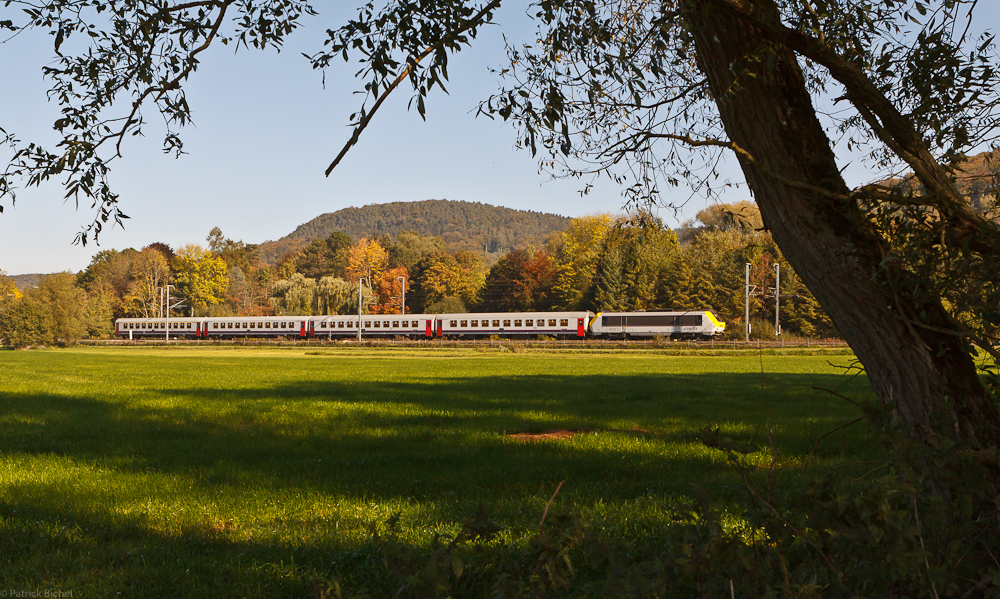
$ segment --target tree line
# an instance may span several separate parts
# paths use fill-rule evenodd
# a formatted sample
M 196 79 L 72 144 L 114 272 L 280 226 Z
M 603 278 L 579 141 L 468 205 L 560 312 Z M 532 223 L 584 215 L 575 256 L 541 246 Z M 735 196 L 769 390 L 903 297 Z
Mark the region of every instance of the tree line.
M 175 249 L 158 241 L 138 250 L 104 250 L 95 254 L 89 267 L 77 274 L 61 273 L 45 277 L 36 289 L 21 290 L 6 276 L 0 286 L 0 337 L 11 346 L 73 342 L 81 338 L 104 338 L 113 335 L 115 318 L 163 316 L 169 300 L 172 316 L 203 316 L 345 314 L 362 313 L 416 313 L 580 310 L 607 311 L 715 309 L 730 323 L 730 335 L 743 335 L 745 264 L 751 264 L 751 283 L 758 292 L 751 297 L 751 318 L 757 338 L 773 337 L 774 265 L 781 266 L 782 331 L 809 337 L 836 335 L 833 325 L 762 226 L 759 213 L 752 202 L 713 205 L 674 231 L 649 212 L 640 211 L 627 215 L 599 214 L 572 219 L 566 231 L 553 231 L 540 248 L 528 245 L 507 252 L 491 263 L 489 253 L 447 249 L 443 239 L 413 232 L 356 239 L 339 231 L 283 256 L 272 266 L 261 259 L 258 246 L 226 238 L 217 226 L 206 237 L 207 246 L 188 245 Z

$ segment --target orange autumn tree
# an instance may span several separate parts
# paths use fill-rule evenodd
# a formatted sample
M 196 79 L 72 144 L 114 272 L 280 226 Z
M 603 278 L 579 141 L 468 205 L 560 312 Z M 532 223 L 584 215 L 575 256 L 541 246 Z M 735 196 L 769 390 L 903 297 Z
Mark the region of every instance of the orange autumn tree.
M 406 279 L 409 288 L 409 272 L 404 266 L 398 266 L 383 272 L 376 286 L 377 304 L 371 307 L 373 314 L 399 314 L 401 310 L 402 286 L 401 276 Z

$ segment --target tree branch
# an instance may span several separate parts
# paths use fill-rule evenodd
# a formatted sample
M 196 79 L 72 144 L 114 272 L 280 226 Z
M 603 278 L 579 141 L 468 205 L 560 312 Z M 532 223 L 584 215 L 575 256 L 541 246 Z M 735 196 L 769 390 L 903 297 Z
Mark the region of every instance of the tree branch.
M 446 35 L 426 49 L 403 69 L 389 86 L 381 93 L 370 111 L 364 114 L 355 128 L 351 138 L 345 145 L 337 156 L 324 172 L 327 177 L 342 160 L 351 147 L 356 144 L 360 137 L 361 133 L 365 130 L 375 114 L 386 99 L 398 86 L 418 65 L 421 61 L 444 44 L 472 28 L 480 25 L 484 16 L 499 7 L 502 0 L 492 0 L 467 22 L 466 25 Z

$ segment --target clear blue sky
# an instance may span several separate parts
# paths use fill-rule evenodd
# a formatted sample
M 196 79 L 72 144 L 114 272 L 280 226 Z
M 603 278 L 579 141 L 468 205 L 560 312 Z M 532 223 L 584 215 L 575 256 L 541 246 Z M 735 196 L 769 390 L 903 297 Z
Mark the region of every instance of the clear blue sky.
M 308 20 L 281 53 L 240 50 L 220 46 L 203 54 L 203 64 L 187 86 L 195 124 L 181 131 L 188 154 L 176 159 L 161 152 L 162 131 L 153 112 L 147 112 L 146 137 L 127 140 L 124 159 L 115 164 L 110 179 L 121 196 L 122 210 L 131 217 L 122 228 L 105 228 L 97 245 L 72 246 L 73 235 L 93 217 L 88 204 L 75 210 L 56 181 L 37 189 L 20 189 L 15 207 L 6 202 L 0 221 L 0 269 L 12 274 L 85 269 L 96 250 L 144 246 L 159 240 L 175 247 L 190 243 L 202 243 L 211 227 L 219 226 L 228 237 L 254 243 L 280 238 L 315 216 L 350 206 L 431 199 L 463 200 L 571 216 L 617 210 L 623 205 L 619 188 L 603 180 L 588 196 L 580 197 L 581 181 L 548 181 L 528 152 L 514 151 L 515 131 L 510 127 L 473 114 L 478 101 L 496 90 L 497 83 L 486 67 L 505 64 L 500 27 L 487 28 L 479 41 L 452 60 L 449 96 L 436 91 L 429 100 L 426 123 L 405 107 L 409 97 L 403 88 L 383 107 L 358 144 L 328 179 L 322 173 L 349 136 L 348 116 L 360 106 L 353 66 L 341 63 L 328 75 L 326 88 L 302 55 L 320 48 L 324 30 L 342 22 L 347 13 L 332 14 L 322 5 L 325 14 Z M 24 139 L 54 142 L 51 124 L 59 114 L 57 104 L 47 102 L 40 66 L 52 57 L 51 37 L 29 31 L 0 46 L 0 126 Z M 532 30 L 521 7 L 498 15 L 508 39 L 529 38 Z M 995 22 L 1000 10 L 990 2 L 982 15 L 987 26 Z M 691 218 L 706 202 L 695 197 L 680 218 Z M 681 188 L 672 199 L 682 203 L 691 192 Z M 732 201 L 750 197 L 744 189 L 730 194 Z M 670 226 L 679 224 L 670 211 L 662 212 Z

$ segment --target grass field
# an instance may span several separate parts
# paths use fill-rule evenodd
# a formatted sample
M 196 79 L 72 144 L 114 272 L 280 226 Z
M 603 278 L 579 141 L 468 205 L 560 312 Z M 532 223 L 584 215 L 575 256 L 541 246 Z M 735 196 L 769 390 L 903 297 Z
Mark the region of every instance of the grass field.
M 497 547 L 517 548 L 537 527 L 542 511 L 559 482 L 565 480 L 554 509 L 575 509 L 608 539 L 650 538 L 669 525 L 671 508 L 701 490 L 735 506 L 748 498 L 721 453 L 702 446 L 699 433 L 715 425 L 733 439 L 764 441 L 769 427 L 783 468 L 782 484 L 791 489 L 817 470 L 870 459 L 877 450 L 861 424 L 830 434 L 809 457 L 818 437 L 858 417 L 858 408 L 811 387 L 839 388 L 848 398 L 863 399 L 871 394 L 864 377 L 852 379 L 843 371 L 853 358 L 846 355 L 665 356 L 654 351 L 621 353 L 595 352 L 506 353 L 455 349 L 436 350 L 141 348 L 0 352 L 0 583 L 7 589 L 72 591 L 72 597 L 139 596 L 212 597 L 305 596 L 310 577 L 338 578 L 349 588 L 392 594 L 370 540 L 370 526 L 400 512 L 403 538 L 425 545 L 434 533 L 452 531 L 481 504 L 504 529 Z M 566 439 L 527 442 L 511 435 L 556 429 L 591 429 Z M 753 458 L 769 463 L 770 453 L 761 451 Z

